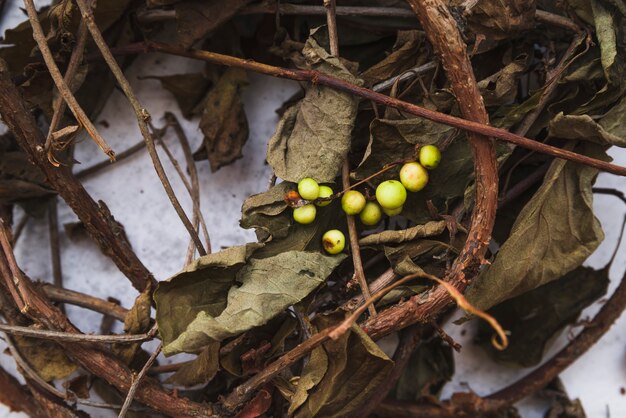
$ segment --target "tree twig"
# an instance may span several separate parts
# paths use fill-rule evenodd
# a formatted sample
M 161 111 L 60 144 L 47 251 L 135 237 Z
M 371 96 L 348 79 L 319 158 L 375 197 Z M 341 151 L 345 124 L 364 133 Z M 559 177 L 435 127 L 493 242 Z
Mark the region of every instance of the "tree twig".
M 70 58 L 64 78 L 66 85 L 70 86 L 79 67 L 82 60 L 83 55 L 87 39 L 88 32 L 84 22 L 81 21 L 78 28 L 76 44 Z M 53 134 L 56 131 L 65 110 L 66 103 L 60 94 L 53 102 L 53 114 L 47 136 L 45 146 L 46 151 L 50 154 Z
M 151 355 L 148 360 L 134 379 L 119 413 L 118 418 L 124 418 L 129 409 L 141 381 L 144 376 L 156 359 L 162 348 L 162 343 L 159 343 L 158 347 Z
M 53 283 L 56 287 L 63 288 L 63 281 L 61 259 L 58 225 L 57 199 L 55 195 L 51 200 L 49 205 L 48 214 L 49 237 L 50 243 L 51 259 L 52 263 Z
M 33 397 L 24 386 L 21 385 L 18 380 L 2 368 L 0 368 L 0 402 L 8 407 L 10 411 L 20 411 L 24 412 L 29 416 L 33 418 L 49 418 L 39 406 Z
M 28 327 L 17 326 L 4 324 L 0 324 L 0 331 L 10 334 L 42 339 L 71 342 L 81 342 L 88 343 L 92 342 L 109 343 L 133 343 L 146 341 L 154 338 L 154 333 L 150 333 L 131 335 L 132 334 L 116 335 L 94 335 L 73 333 L 45 330 Z
M 140 131 L 145 141 L 148 152 L 151 158 L 156 172 L 162 184 L 171 203 L 195 244 L 200 255 L 206 255 L 206 251 L 202 243 L 191 222 L 185 213 L 180 203 L 175 194 L 163 167 L 155 145 L 153 136 L 148 126 L 150 115 L 146 109 L 142 107 L 124 74 L 109 49 L 102 35 L 95 22 L 92 10 L 86 3 L 85 0 L 75 0 L 81 12 L 82 17 L 93 39 L 120 86 L 124 92 L 135 113 Z
M 620 166 L 539 142 L 484 123 L 472 121 L 421 107 L 350 83 L 332 76 L 313 70 L 288 69 L 212 52 L 199 50 L 185 50 L 176 46 L 157 42 L 143 42 L 129 45 L 112 50 L 117 54 L 134 54 L 155 51 L 239 68 L 276 77 L 315 83 L 353 94 L 380 104 L 396 108 L 400 111 L 487 137 L 490 137 L 517 145 L 540 153 L 586 165 L 608 172 L 622 176 L 626 176 L 626 167 Z
M 95 311 L 112 317 L 120 321 L 124 322 L 128 310 L 116 304 L 93 296 L 63 288 L 58 288 L 49 284 L 42 285 L 43 292 L 51 301 L 71 304 Z
M 49 163 L 43 147 L 45 140 L 34 119 L 27 109 L 23 100 L 14 84 L 12 83 L 8 69 L 4 60 L 0 59 L 0 113 L 4 121 L 12 132 L 18 144 L 46 176 L 49 184 L 66 202 L 84 224 L 87 231 L 98 244 L 103 252 L 112 259 L 117 266 L 130 280 L 135 288 L 142 291 L 149 282 L 155 280 L 133 251 L 128 241 L 118 233 L 120 227 L 103 204 L 99 205 L 94 201 L 81 184 L 71 173 L 71 169 L 66 166 L 54 167 Z
M 55 84 L 60 94 L 63 98 L 76 118 L 106 155 L 108 155 L 111 161 L 115 161 L 115 153 L 101 136 L 95 127 L 91 122 L 79 104 L 66 83 L 57 66 L 53 56 L 49 48 L 34 5 L 33 0 L 24 0 L 24 2 L 33 31 L 33 37 L 37 44 L 41 52 L 46 65 Z

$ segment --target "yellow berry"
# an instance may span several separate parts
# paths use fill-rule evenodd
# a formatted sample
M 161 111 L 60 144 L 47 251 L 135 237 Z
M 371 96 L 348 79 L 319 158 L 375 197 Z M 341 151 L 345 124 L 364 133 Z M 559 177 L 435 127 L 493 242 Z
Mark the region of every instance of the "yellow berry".
M 380 221 L 382 217 L 382 210 L 379 204 L 372 202 L 367 202 L 365 206 L 359 215 L 362 223 L 368 226 L 372 226 L 377 225 Z
M 416 162 L 412 162 L 410 163 L 404 164 L 400 171 L 399 177 L 401 182 L 407 190 L 413 192 L 417 192 L 421 190 L 425 187 L 428 182 L 429 178 L 428 171 L 420 164 Z
M 293 217 L 295 221 L 301 224 L 308 224 L 312 223 L 315 219 L 316 215 L 316 206 L 312 204 L 308 204 L 294 209 L 293 213 Z
M 349 190 L 343 195 L 341 200 L 342 208 L 346 214 L 351 215 L 356 215 L 360 213 L 363 209 L 366 203 L 365 197 L 360 192 L 353 190 Z
M 310 178 L 303 178 L 298 184 L 298 191 L 301 197 L 306 200 L 313 200 L 318 198 L 319 194 L 319 185 L 314 179 Z
M 344 250 L 345 246 L 345 238 L 344 234 L 340 231 L 335 229 L 336 230 L 330 230 L 325 233 L 322 238 L 322 244 L 326 252 L 330 254 L 339 254 Z
M 328 186 L 319 186 L 319 194 L 318 198 L 325 198 L 329 197 L 333 195 L 333 189 Z M 329 200 L 327 201 L 323 201 L 316 203 L 316 205 L 321 207 L 326 206 L 332 202 Z
M 407 193 L 405 188 L 402 183 L 396 180 L 389 180 L 379 184 L 376 190 L 376 197 L 378 202 L 383 208 L 390 209 L 395 209 L 402 206 L 405 202 L 407 197 Z
M 432 145 L 427 145 L 420 148 L 419 155 L 419 161 L 421 165 L 430 170 L 434 169 L 439 165 L 441 158 L 441 152 L 436 146 Z

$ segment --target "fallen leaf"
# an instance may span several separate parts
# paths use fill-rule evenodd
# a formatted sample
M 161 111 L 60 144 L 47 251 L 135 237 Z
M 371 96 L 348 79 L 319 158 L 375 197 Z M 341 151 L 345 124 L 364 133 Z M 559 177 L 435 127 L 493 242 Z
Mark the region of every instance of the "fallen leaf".
M 165 383 L 186 387 L 205 384 L 212 380 L 219 368 L 219 354 L 220 344 L 217 342 L 211 342 L 198 355 L 193 361 L 184 365 L 165 381 Z

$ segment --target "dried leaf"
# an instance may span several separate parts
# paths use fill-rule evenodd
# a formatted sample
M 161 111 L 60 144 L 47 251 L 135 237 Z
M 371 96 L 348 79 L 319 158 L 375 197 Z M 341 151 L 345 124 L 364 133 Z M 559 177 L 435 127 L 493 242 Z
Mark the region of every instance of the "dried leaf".
M 297 182 L 303 178 L 310 177 L 321 183 L 333 182 L 338 175 L 350 145 L 352 131 L 357 113 L 358 99 L 353 95 L 315 84 L 308 88 L 305 98 L 285 112 L 278 125 L 275 133 L 268 143 L 267 160 L 278 177 L 291 182 Z M 311 35 L 307 41 L 303 53 L 313 69 L 357 84 L 361 84 L 337 58 L 330 56 Z
M 371 339 L 357 326 L 353 326 L 350 331 L 343 335 L 337 340 L 330 340 L 314 350 L 311 355 L 315 357 L 315 364 L 318 368 L 306 366 L 300 379 L 304 379 L 305 385 L 302 390 L 298 387 L 295 394 L 297 402 L 301 402 L 305 390 L 309 394 L 305 402 L 295 410 L 294 417 L 322 417 L 326 418 L 350 416 L 358 407 L 376 391 L 391 369 L 393 363 Z M 337 324 L 342 319 L 340 314 L 328 317 L 317 316 L 314 323 L 320 330 Z M 320 367 L 328 364 L 320 381 Z M 313 385 L 308 391 L 305 387 Z M 326 362 L 319 357 L 326 357 Z M 296 408 L 290 407 L 290 411 Z
M 220 341 L 265 323 L 288 307 L 300 301 L 321 284 L 345 256 L 327 256 L 313 252 L 289 251 L 264 259 L 251 259 L 237 274 L 237 280 L 242 286 L 230 288 L 225 308 L 217 315 L 207 310 L 199 310 L 193 320 L 183 324 L 179 321 L 178 326 L 186 326 L 182 332 L 164 346 L 164 354 L 169 355 L 183 351 L 193 351 L 205 346 L 212 341 Z M 204 302 L 211 303 L 211 299 Z
M 485 106 L 491 106 L 507 104 L 513 102 L 518 93 L 518 84 L 519 78 L 525 71 L 530 57 L 526 54 L 522 54 L 513 61 L 496 73 L 487 78 L 480 81 L 477 85 L 484 100 Z
M 377 233 L 369 235 L 361 239 L 358 243 L 362 246 L 399 243 L 407 241 L 411 241 L 417 238 L 433 237 L 442 233 L 446 227 L 445 221 L 432 221 L 422 225 L 418 225 L 402 230 L 387 230 Z
M 265 416 L 264 413 L 269 410 L 272 404 L 272 385 L 267 385 L 259 391 L 254 398 L 244 405 L 244 407 L 235 416 L 235 418 L 254 418 L 258 417 Z
M 248 138 L 248 124 L 241 97 L 241 89 L 248 84 L 248 79 L 245 71 L 235 68 L 229 68 L 220 78 L 216 85 L 207 95 L 199 126 L 204 135 L 203 145 L 194 155 L 194 160 L 208 159 L 213 173 L 221 167 L 229 164 L 242 157 L 242 149 Z
M 241 227 L 246 229 L 255 228 L 259 241 L 267 241 L 273 238 L 283 238 L 287 236 L 289 228 L 292 224 L 289 208 L 285 200 L 285 194 L 289 191 L 298 188 L 292 183 L 284 182 L 276 185 L 269 190 L 265 192 L 248 197 L 244 202 L 242 206 L 242 217 L 240 221 Z M 284 214 L 285 212 L 285 216 L 278 216 Z
M 519 295 L 561 277 L 581 264 L 597 247 L 603 239 L 604 235 L 599 222 L 593 213 L 591 187 L 597 173 L 596 169 L 560 160 L 555 160 L 546 174 L 542 185 L 520 214 L 507 241 L 501 247 L 494 262 L 478 277 L 467 293 L 467 299 L 476 307 L 484 310 L 512 297 Z M 584 143 L 576 151 L 599 158 L 607 158 L 599 146 L 589 143 Z
M 472 4 L 469 9 L 465 11 L 470 29 L 476 33 L 484 35 L 488 39 L 498 40 L 512 37 L 523 31 L 531 29 L 535 26 L 534 20 L 536 5 L 536 0 L 482 0 L 480 1 L 467 2 Z
M 229 20 L 242 8 L 253 0 L 233 0 L 226 2 L 215 0 L 186 0 L 179 2 L 175 5 L 178 40 L 179 45 L 186 49 L 190 48 L 195 42 L 203 38 L 210 33 Z
M 366 70 L 360 76 L 368 86 L 401 74 L 407 70 L 425 63 L 428 58 L 425 39 L 423 32 L 417 31 L 398 31 L 397 39 L 392 52 L 384 59 Z
M 197 385 L 204 385 L 213 379 L 219 368 L 219 353 L 220 345 L 217 341 L 208 344 L 192 362 L 183 365 L 178 371 L 168 378 L 165 382 L 166 383 L 187 387 Z
M 492 329 L 480 323 L 478 337 L 483 347 L 494 358 L 499 361 L 514 363 L 524 367 L 530 367 L 538 364 L 541 360 L 546 344 L 560 330 L 577 319 L 581 311 L 604 294 L 609 283 L 607 269 L 598 271 L 585 267 L 579 267 L 557 280 L 553 281 L 493 307 L 489 312 L 506 330 L 510 331 L 509 346 L 501 351 L 494 349 L 491 343 Z
M 418 241 L 404 243 L 395 247 L 385 246 L 383 247 L 385 255 L 391 264 L 396 274 L 401 276 L 424 271 L 415 263 L 432 263 L 432 257 L 443 253 L 451 248 L 449 245 L 439 241 L 422 239 Z
M 77 366 L 65 355 L 64 351 L 60 346 L 53 342 L 40 339 L 17 336 L 14 336 L 14 342 L 18 351 L 42 379 L 48 382 L 59 379 L 64 379 L 77 370 Z
M 138 334 L 147 332 L 150 328 L 151 316 L 151 288 L 149 287 L 137 297 L 133 306 L 126 315 L 124 322 L 124 331 L 128 334 Z M 127 364 L 131 363 L 140 349 L 141 343 L 133 344 L 112 344 L 112 351 Z
M 160 282 L 154 294 L 154 299 L 156 303 L 156 318 L 160 334 L 166 347 L 175 339 L 184 332 L 188 324 L 192 322 L 200 312 L 206 312 L 211 315 L 218 316 L 226 306 L 226 300 L 229 290 L 235 281 L 235 275 L 254 251 L 261 246 L 257 244 L 249 244 L 242 246 L 237 246 L 196 259 L 182 271 L 166 281 Z
M 404 370 L 397 383 L 392 396 L 397 400 L 410 401 L 420 401 L 425 396 L 434 396 L 438 395 L 444 384 L 451 379 L 454 373 L 454 359 L 451 347 L 438 338 L 434 338 L 419 345 L 410 358 L 407 365 Z
M 549 134 L 553 137 L 567 139 L 583 139 L 605 145 L 614 145 L 622 147 L 626 147 L 626 137 L 619 137 L 608 132 L 599 124 L 594 121 L 589 115 L 565 115 L 561 112 L 554 117 L 550 122 L 549 127 Z
M 163 88 L 169 91 L 173 94 L 184 117 L 190 119 L 194 114 L 194 110 L 205 96 L 208 89 L 211 85 L 211 81 L 206 78 L 202 73 L 191 73 L 189 74 L 179 74 L 163 76 L 149 76 L 141 77 L 141 79 L 156 79 L 160 81 Z

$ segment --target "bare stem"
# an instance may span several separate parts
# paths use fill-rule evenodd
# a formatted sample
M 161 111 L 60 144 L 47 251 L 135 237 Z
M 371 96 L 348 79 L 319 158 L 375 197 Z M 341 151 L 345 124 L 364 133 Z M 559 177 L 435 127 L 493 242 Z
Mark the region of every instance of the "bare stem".
M 157 152 L 153 137 L 147 123 L 150 119 L 150 115 L 146 109 L 142 107 L 124 74 L 109 49 L 102 35 L 95 22 L 91 8 L 86 4 L 85 0 L 75 0 L 81 11 L 82 17 L 94 41 L 98 47 L 102 55 L 128 99 L 136 115 L 138 125 L 146 143 L 147 148 L 158 176 L 166 192 L 171 203 L 195 244 L 198 251 L 201 255 L 206 255 L 206 251 L 201 241 L 192 224 L 183 209 L 175 194 L 163 167 Z
M 129 390 L 119 414 L 117 418 L 124 418 L 129 409 L 135 394 L 143 377 L 154 362 L 156 358 L 161 351 L 162 347 L 162 343 L 160 343 L 157 348 L 152 354 L 148 360 L 142 368 L 137 376 L 133 380 L 133 382 Z
M 108 155 L 111 161 L 115 161 L 115 153 L 101 136 L 78 103 L 62 76 L 51 52 L 49 48 L 34 5 L 33 0 L 24 0 L 27 12 L 33 31 L 33 37 L 37 44 L 42 54 L 44 60 L 54 82 L 60 94 L 67 104 L 78 121 L 87 131 L 104 153 Z
M 128 334 L 122 335 L 94 335 L 73 333 L 45 330 L 28 327 L 0 324 L 0 331 L 10 334 L 42 339 L 71 342 L 78 342 L 89 343 L 93 342 L 106 343 L 133 343 L 146 341 L 154 338 L 153 333 L 149 333 L 132 335 Z

